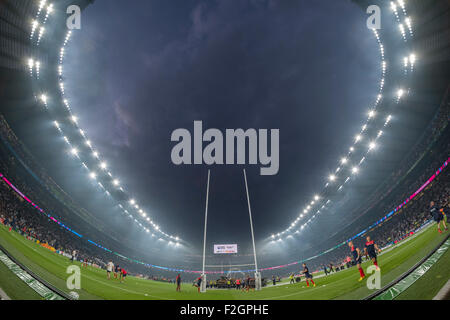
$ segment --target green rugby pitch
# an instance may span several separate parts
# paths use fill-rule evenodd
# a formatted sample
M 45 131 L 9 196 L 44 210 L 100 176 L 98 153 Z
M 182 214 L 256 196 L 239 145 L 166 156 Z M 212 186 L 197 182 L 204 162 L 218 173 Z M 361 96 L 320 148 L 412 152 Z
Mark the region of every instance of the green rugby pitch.
M 315 279 L 316 287 L 307 288 L 304 281 L 291 285 L 286 284 L 274 286 L 269 286 L 257 292 L 243 292 L 235 290 L 210 290 L 206 293 L 199 294 L 196 288 L 187 283 L 182 284 L 182 293 L 175 292 L 175 285 L 171 284 L 142 279 L 130 276 L 122 284 L 115 280 L 107 280 L 105 271 L 89 267 L 81 269 L 81 285 L 82 289 L 77 291 L 80 299 L 94 300 L 99 299 L 128 300 L 262 300 L 297 300 L 362 299 L 374 292 L 366 288 L 366 281 L 358 282 L 359 274 L 355 267 L 323 277 Z M 44 280 L 68 294 L 71 290 L 66 289 L 67 267 L 72 264 L 68 259 L 52 252 L 26 239 L 17 233 L 8 231 L 4 226 L 0 226 L 0 245 L 18 261 Z M 438 234 L 434 224 L 413 238 L 397 245 L 391 250 L 379 256 L 383 286 L 398 278 L 429 253 L 446 237 L 446 233 Z M 446 252 L 436 264 L 420 279 L 407 290 L 398 297 L 402 299 L 431 299 L 450 278 L 450 270 L 447 263 L 450 259 L 450 252 Z M 41 299 L 36 293 L 12 273 L 0 261 L 0 286 L 11 299 Z M 366 269 L 372 263 L 364 263 L 362 268 Z

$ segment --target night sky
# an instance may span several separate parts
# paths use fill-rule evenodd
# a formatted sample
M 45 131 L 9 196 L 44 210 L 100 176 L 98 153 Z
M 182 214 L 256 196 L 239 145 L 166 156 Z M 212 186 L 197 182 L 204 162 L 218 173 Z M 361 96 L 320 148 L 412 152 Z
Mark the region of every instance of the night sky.
M 67 96 L 82 128 L 108 163 L 111 171 L 147 212 L 168 233 L 178 235 L 199 249 L 202 243 L 207 172 L 208 166 L 174 166 L 169 155 L 174 144 L 170 140 L 172 131 L 179 128 L 193 129 L 193 120 L 202 120 L 205 128 L 231 129 L 240 128 L 280 129 L 280 170 L 277 176 L 259 176 L 259 165 L 247 167 L 256 238 L 260 240 L 287 228 L 313 196 L 321 190 L 328 176 L 345 152 L 367 116 L 367 111 L 378 93 L 378 83 L 380 76 L 378 47 L 372 34 L 366 27 L 366 13 L 349 1 L 323 0 L 286 0 L 184 1 L 150 0 L 117 1 L 98 0 L 83 13 L 82 30 L 75 32 L 67 51 L 65 66 Z M 238 243 L 242 248 L 250 244 L 248 212 L 241 166 L 211 166 L 211 180 L 208 239 L 210 243 Z

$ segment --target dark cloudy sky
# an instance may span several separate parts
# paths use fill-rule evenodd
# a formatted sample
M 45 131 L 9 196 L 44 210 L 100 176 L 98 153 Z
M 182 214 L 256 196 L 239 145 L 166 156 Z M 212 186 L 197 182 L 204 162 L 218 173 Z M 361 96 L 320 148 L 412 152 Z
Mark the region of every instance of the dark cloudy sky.
M 194 120 L 202 120 L 205 128 L 280 128 L 280 170 L 277 176 L 259 176 L 259 166 L 247 166 L 257 239 L 262 239 L 289 226 L 313 195 L 321 190 L 328 175 L 347 148 L 366 117 L 367 110 L 376 97 L 379 77 L 379 56 L 376 42 L 365 24 L 366 13 L 350 1 L 324 0 L 210 0 L 206 1 L 188 0 L 179 1 L 155 0 L 98 0 L 83 13 L 82 30 L 76 32 L 68 49 L 65 68 L 67 95 L 82 127 L 109 164 L 112 171 L 152 217 L 166 232 L 179 235 L 197 247 L 201 247 L 207 166 L 177 167 L 171 163 L 170 154 L 173 145 L 170 141 L 171 132 L 178 128 L 192 129 Z M 229 242 L 247 246 L 250 239 L 242 166 L 213 167 L 210 200 L 209 240 L 214 243 Z

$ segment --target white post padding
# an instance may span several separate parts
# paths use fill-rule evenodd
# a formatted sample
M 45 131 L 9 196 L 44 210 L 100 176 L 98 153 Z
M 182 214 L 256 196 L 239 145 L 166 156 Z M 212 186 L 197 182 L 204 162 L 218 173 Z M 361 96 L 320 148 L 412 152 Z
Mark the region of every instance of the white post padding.
M 256 291 L 260 291 L 262 287 L 262 282 L 261 273 L 259 272 L 255 272 L 255 289 Z
M 206 291 L 207 279 L 206 274 L 202 274 L 201 277 L 200 291 L 202 293 L 206 293 Z

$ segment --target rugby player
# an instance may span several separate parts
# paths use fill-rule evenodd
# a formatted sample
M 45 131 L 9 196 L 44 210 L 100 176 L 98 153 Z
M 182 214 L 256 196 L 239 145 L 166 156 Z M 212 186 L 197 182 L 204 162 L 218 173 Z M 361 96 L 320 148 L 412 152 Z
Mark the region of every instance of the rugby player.
M 126 275 L 127 277 L 127 272 L 123 267 L 121 270 L 120 279 L 120 283 L 124 282 Z
M 176 278 L 176 291 L 179 292 L 181 291 L 181 276 L 179 273 Z
M 118 279 L 118 275 L 122 274 L 121 273 L 121 267 L 120 269 L 119 265 L 116 265 L 114 269 L 114 278 L 117 279 Z
M 202 292 L 201 291 L 201 286 L 202 278 L 201 276 L 198 278 L 197 279 L 196 287 L 198 288 L 198 293 Z
M 316 287 L 316 285 L 312 278 L 312 276 L 309 272 L 309 270 L 305 263 L 303 263 L 303 269 L 302 273 L 304 274 L 307 286 L 308 288 L 309 286 L 309 282 L 310 280 L 314 287 Z
M 441 223 L 442 223 L 445 229 L 446 232 L 448 229 L 444 220 L 443 209 L 439 210 L 434 201 L 431 201 L 430 204 L 430 213 L 437 224 L 439 234 L 440 233 L 442 233 L 441 227 Z
M 376 267 L 377 270 L 381 270 L 380 269 L 377 262 L 377 253 L 380 253 L 381 251 L 376 243 L 372 240 L 371 240 L 370 236 L 367 236 L 366 239 L 367 240 L 365 246 L 364 250 L 366 255 L 368 255 L 371 260 Z
M 110 280 L 111 278 L 111 272 L 113 271 L 114 267 L 114 265 L 112 261 L 109 261 L 107 265 L 107 279 Z
M 359 248 L 355 248 L 352 241 L 351 241 L 349 242 L 348 243 L 349 248 L 350 246 L 352 256 L 354 261 L 355 261 L 360 274 L 360 278 L 359 281 L 361 281 L 365 278 L 365 274 L 361 266 L 362 262 L 361 252 Z

